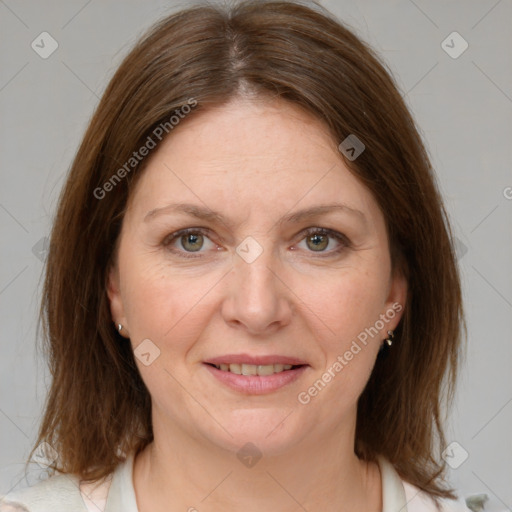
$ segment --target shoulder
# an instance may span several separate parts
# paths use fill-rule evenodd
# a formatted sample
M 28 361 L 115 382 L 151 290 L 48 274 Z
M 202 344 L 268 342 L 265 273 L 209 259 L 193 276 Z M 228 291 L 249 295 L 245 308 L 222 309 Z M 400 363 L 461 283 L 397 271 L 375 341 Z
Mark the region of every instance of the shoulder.
M 30 486 L 15 490 L 5 495 L 0 495 L 0 512 L 67 512 L 74 511 L 79 512 L 86 511 L 80 492 L 78 479 L 74 475 L 60 474 L 56 474 L 44 480 L 42 480 Z
M 406 481 L 402 480 L 407 502 L 407 508 L 408 512 L 436 512 L 435 502 L 430 496 L 430 495 L 422 490 Z M 459 497 L 459 500 L 452 500 L 444 498 L 439 500 L 442 512 L 471 512 L 467 506 L 463 498 Z

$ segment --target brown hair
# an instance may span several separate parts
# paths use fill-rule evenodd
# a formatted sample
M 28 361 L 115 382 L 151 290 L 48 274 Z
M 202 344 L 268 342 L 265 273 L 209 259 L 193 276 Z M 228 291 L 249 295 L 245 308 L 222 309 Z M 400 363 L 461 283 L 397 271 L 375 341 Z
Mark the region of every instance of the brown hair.
M 459 278 L 450 225 L 428 156 L 414 122 L 389 72 L 370 47 L 319 5 L 280 1 L 247 1 L 230 7 L 198 4 L 168 16 L 154 26 L 123 61 L 105 91 L 81 143 L 63 189 L 51 235 L 41 310 L 44 346 L 53 378 L 35 447 L 46 440 L 60 456 L 49 468 L 93 480 L 106 476 L 130 453 L 136 454 L 153 440 L 150 395 L 137 370 L 130 344 L 122 341 L 113 324 L 105 287 L 128 198 L 148 159 L 141 160 L 110 187 L 107 198 L 98 198 L 105 185 L 161 125 L 193 98 L 198 104 L 189 116 L 248 92 L 277 97 L 297 105 L 325 123 L 337 144 L 353 133 L 367 146 L 355 161 L 345 160 L 350 169 L 373 193 L 385 217 L 394 268 L 405 273 L 408 283 L 408 297 L 391 352 L 387 360 L 378 360 L 358 403 L 355 451 L 360 458 L 374 461 L 379 453 L 392 462 L 401 477 L 436 497 L 456 498 L 452 490 L 443 487 L 445 464 L 434 450 L 445 447 L 441 402 L 446 391 L 447 407 L 453 400 L 465 326 Z

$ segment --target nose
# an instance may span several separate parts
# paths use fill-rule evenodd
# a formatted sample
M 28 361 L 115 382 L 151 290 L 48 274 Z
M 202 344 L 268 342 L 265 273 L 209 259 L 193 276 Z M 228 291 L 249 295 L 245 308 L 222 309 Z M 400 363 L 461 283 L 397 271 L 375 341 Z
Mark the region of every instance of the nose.
M 233 268 L 229 276 L 228 290 L 222 305 L 222 314 L 225 321 L 233 327 L 243 329 L 248 333 L 255 336 L 263 336 L 268 335 L 285 326 L 291 321 L 293 310 L 293 294 L 286 282 L 283 267 L 270 249 L 266 249 L 255 259 L 245 258 L 242 252 L 234 255 Z

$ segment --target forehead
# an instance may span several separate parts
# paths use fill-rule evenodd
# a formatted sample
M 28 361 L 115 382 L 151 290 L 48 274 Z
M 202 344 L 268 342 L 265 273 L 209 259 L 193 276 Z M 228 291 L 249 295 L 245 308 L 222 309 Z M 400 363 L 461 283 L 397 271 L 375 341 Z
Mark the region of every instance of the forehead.
M 132 198 L 131 204 L 139 216 L 157 208 L 180 201 L 216 210 L 230 210 L 233 214 L 246 215 L 251 211 L 267 213 L 289 210 L 296 205 L 297 209 L 329 203 L 342 202 L 353 209 L 375 211 L 375 205 L 369 191 L 347 168 L 339 151 L 337 143 L 322 122 L 294 105 L 283 101 L 242 100 L 236 99 L 227 104 L 196 113 L 180 125 L 157 147 L 141 177 Z

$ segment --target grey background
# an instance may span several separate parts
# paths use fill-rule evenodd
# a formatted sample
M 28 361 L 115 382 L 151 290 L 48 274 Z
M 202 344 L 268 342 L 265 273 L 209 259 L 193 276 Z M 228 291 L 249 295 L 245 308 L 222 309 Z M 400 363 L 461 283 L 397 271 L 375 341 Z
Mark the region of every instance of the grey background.
M 426 141 L 457 236 L 469 333 L 467 357 L 447 430 L 448 442 L 458 442 L 451 459 L 460 461 L 465 449 L 469 456 L 457 469 L 450 469 L 450 482 L 465 496 L 483 492 L 491 498 L 485 510 L 504 511 L 512 508 L 512 339 L 512 271 L 512 187 L 511 159 L 512 79 L 512 1 L 368 0 L 357 2 L 337 0 L 321 2 L 377 50 L 392 70 Z M 1 63 L 0 68 L 0 145 L 1 165 L 0 218 L 1 237 L 0 302 L 1 319 L 0 398 L 0 493 L 33 481 L 41 472 L 35 463 L 26 481 L 22 466 L 36 433 L 49 378 L 45 364 L 35 345 L 44 241 L 50 227 L 60 188 L 91 114 L 110 77 L 135 40 L 157 19 L 174 10 L 177 3 L 160 1 L 63 1 L 0 0 Z M 30 45 L 44 30 L 50 33 L 60 46 L 51 56 L 43 60 Z M 450 57 L 440 44 L 455 30 L 470 44 L 458 58 Z M 448 44 L 460 50 L 460 41 Z

